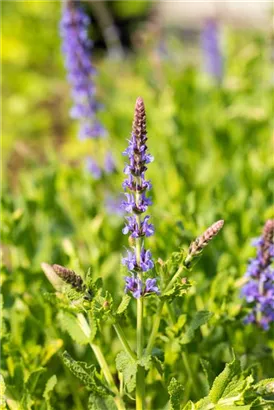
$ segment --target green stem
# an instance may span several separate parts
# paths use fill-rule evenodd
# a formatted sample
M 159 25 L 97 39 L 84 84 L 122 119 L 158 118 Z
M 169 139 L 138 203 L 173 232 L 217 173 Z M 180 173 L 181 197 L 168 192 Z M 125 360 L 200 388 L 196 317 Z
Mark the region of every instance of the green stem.
M 137 298 L 137 356 L 140 361 L 143 353 L 143 297 Z M 144 378 L 145 380 L 145 374 L 143 366 L 138 366 L 137 370 L 136 381 L 136 410 L 144 410 L 145 387 Z
M 119 391 L 115 383 L 107 363 L 103 354 L 99 346 L 93 343 L 89 343 L 90 346 L 93 351 L 96 358 L 104 375 L 105 378 L 110 388 L 115 394 L 114 400 L 117 406 L 117 410 L 126 410 L 123 401 L 119 395 Z M 86 319 L 83 314 L 79 314 L 77 315 L 79 323 L 79 324 L 84 333 L 85 333 L 87 337 L 90 337 L 91 332 L 90 327 Z
M 162 299 L 159 303 L 154 320 L 152 329 L 146 349 L 145 354 L 145 355 L 149 355 L 151 353 L 155 339 L 157 335 L 158 330 L 160 323 L 162 310 L 164 305 L 164 301 Z
M 189 380 L 191 380 L 191 386 L 193 390 L 195 395 L 198 397 L 199 397 L 199 391 L 198 391 L 196 383 L 194 379 L 194 375 L 192 370 L 192 366 L 190 364 L 188 359 L 188 355 L 184 352 L 183 351 L 182 356 L 183 362 L 186 369 L 187 375 L 188 373 Z
M 137 357 L 139 361 L 143 354 L 143 348 L 144 350 L 143 341 L 143 321 L 144 299 L 142 295 L 137 299 Z M 145 390 L 145 369 L 141 366 L 138 365 L 137 369 L 136 382 L 136 410 L 144 410 Z M 136 238 L 136 260 L 138 267 L 140 267 L 141 253 L 141 238 Z M 136 219 L 139 229 L 141 225 L 141 220 L 140 215 L 136 215 Z M 140 200 L 140 194 L 137 190 L 136 195 L 136 204 L 139 204 Z M 139 269 L 139 278 L 142 284 L 143 282 L 143 276 L 142 271 L 143 270 Z M 137 178 L 137 185 L 139 182 Z
M 133 352 L 126 339 L 126 337 L 119 323 L 114 323 L 113 326 L 122 345 L 124 349 L 128 354 L 134 361 L 137 360 L 137 357 L 135 353 Z
M 149 355 L 151 353 L 155 339 L 156 338 L 161 319 L 161 315 L 163 307 L 165 302 L 162 300 L 160 300 L 156 313 L 156 316 L 155 316 L 153 325 L 149 340 L 145 351 L 145 355 Z M 184 268 L 183 264 L 182 266 L 179 267 L 179 268 L 166 287 L 164 291 L 165 292 L 171 289 L 173 285 L 176 281 L 182 272 Z

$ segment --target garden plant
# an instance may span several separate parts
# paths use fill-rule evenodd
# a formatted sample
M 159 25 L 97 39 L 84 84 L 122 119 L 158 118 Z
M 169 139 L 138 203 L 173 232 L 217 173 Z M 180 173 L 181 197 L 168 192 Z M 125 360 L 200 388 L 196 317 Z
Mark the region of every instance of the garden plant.
M 273 82 L 270 64 L 271 51 L 267 36 L 262 31 L 225 28 L 214 19 L 206 20 L 194 53 L 188 42 L 189 34 L 162 31 L 150 12 L 154 2 L 103 2 L 83 1 L 23 2 L 3 2 L 3 60 L 4 82 L 3 166 L 1 270 L 1 358 L 0 409 L 21 410 L 214 410 L 272 410 L 274 405 L 274 291 L 273 131 L 271 127 Z M 113 15 L 122 26 L 132 20 L 131 51 L 123 48 L 118 35 L 108 42 L 109 33 L 117 32 Z M 108 50 L 97 50 L 101 31 Z M 104 21 L 110 24 L 105 32 Z

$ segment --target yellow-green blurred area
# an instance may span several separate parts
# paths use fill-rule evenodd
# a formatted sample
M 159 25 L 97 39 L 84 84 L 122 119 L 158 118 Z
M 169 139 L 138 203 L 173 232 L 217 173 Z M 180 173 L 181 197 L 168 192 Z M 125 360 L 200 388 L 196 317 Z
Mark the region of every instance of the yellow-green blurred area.
M 154 217 L 160 233 L 158 239 L 152 239 L 152 245 L 165 253 L 186 238 L 194 227 L 205 227 L 219 217 L 227 217 L 230 222 L 226 230 L 225 246 L 232 254 L 238 252 L 238 246 L 248 243 L 250 235 L 256 235 L 265 219 L 272 215 L 272 200 L 273 136 L 271 131 L 273 79 L 270 62 L 271 52 L 268 30 L 247 27 L 220 22 L 220 40 L 224 69 L 222 81 L 217 81 L 204 70 L 200 39 L 201 24 L 192 28 L 184 20 L 181 25 L 165 22 L 157 2 L 95 2 L 82 2 L 84 9 L 92 18 L 90 36 L 94 40 L 93 59 L 96 70 L 97 98 L 103 108 L 98 117 L 108 132 L 108 139 L 80 142 L 77 136 L 79 124 L 68 115 L 72 102 L 65 71 L 59 29 L 62 6 L 61 2 L 19 1 L 4 1 L 2 5 L 3 22 L 2 35 L 3 49 L 3 171 L 5 188 L 15 214 L 18 208 L 28 224 L 28 212 L 23 211 L 30 197 L 36 204 L 38 221 L 42 213 L 50 221 L 51 212 L 56 220 L 53 233 L 64 238 L 69 231 L 72 239 L 77 236 L 75 248 L 82 235 L 86 236 L 83 220 L 90 221 L 90 216 L 105 213 L 105 198 L 110 195 L 120 195 L 124 158 L 121 154 L 127 144 L 126 140 L 130 134 L 135 98 L 141 94 L 146 104 L 149 147 L 155 159 L 147 172 L 153 183 Z M 85 168 L 86 155 L 94 155 L 102 168 L 104 153 L 110 149 L 115 157 L 117 172 L 96 182 Z M 37 220 L 37 237 L 48 242 L 38 247 L 33 236 L 27 264 L 31 263 L 32 252 L 38 252 L 35 259 L 39 267 L 39 251 L 49 255 L 53 249 L 52 236 L 43 235 L 43 227 Z M 114 53 L 104 34 L 104 17 L 106 12 L 120 34 L 120 53 Z M 93 250 L 89 248 L 83 257 L 86 265 Z M 66 217 L 70 220 L 70 229 L 63 231 Z M 168 243 L 164 241 L 165 234 L 170 236 Z M 94 258 L 99 258 L 100 252 L 95 251 Z

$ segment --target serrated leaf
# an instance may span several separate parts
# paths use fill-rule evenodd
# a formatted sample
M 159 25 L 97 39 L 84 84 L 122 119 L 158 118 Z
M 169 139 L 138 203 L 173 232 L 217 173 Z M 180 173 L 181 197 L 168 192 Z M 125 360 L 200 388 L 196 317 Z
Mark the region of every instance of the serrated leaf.
M 128 354 L 123 351 L 119 353 L 118 354 L 116 358 L 116 366 L 117 370 L 123 374 L 125 386 L 130 394 L 135 388 L 136 384 L 137 362 L 132 359 Z
M 217 376 L 213 383 L 212 387 L 209 394 L 210 399 L 212 403 L 217 404 L 220 399 L 227 396 L 237 385 L 240 377 L 241 372 L 241 368 L 239 360 L 234 359 L 231 363 L 226 364 L 225 368 L 221 374 Z
M 200 410 L 212 410 L 216 407 L 215 406 L 214 404 L 210 402 L 210 398 L 208 396 L 204 398 L 203 398 L 196 403 L 195 405 L 195 409 Z
M 77 343 L 81 345 L 85 345 L 89 343 L 89 338 L 84 332 L 79 322 L 78 318 L 68 312 L 60 311 L 57 316 L 60 326 L 63 331 L 68 332 L 71 338 Z
M 89 396 L 88 406 L 88 410 L 117 410 L 117 407 L 115 403 L 113 398 L 111 396 L 103 397 L 96 395 L 93 394 Z
M 182 402 L 182 398 L 183 392 L 184 389 L 182 384 L 179 382 L 173 377 L 172 378 L 170 381 L 168 388 L 168 393 L 170 397 L 170 404 L 169 409 L 172 410 L 180 410 L 180 406 Z
M 117 309 L 116 314 L 119 315 L 123 314 L 124 312 L 127 308 L 130 302 L 131 298 L 130 296 L 126 294 L 126 295 L 123 296 L 122 300 Z
M 268 394 L 274 394 L 274 378 L 267 378 L 269 379 L 265 379 L 257 383 L 254 387 L 254 389 L 258 391 L 258 393 L 263 395 Z
M 176 297 L 183 297 L 187 293 L 191 286 L 192 286 L 190 282 L 184 283 L 180 282 L 180 280 L 179 278 L 178 280 L 179 282 L 175 283 L 173 287 L 169 290 L 162 293 L 160 298 L 166 301 L 171 301 Z
M 150 355 L 146 356 L 144 356 L 139 360 L 137 362 L 138 365 L 143 367 L 146 369 L 144 370 L 149 370 L 151 368 L 152 360 L 152 356 Z
M 65 351 L 62 356 L 63 360 L 65 364 L 76 377 L 81 380 L 87 389 L 95 393 L 100 396 L 109 395 L 109 394 L 113 395 L 110 389 L 101 382 L 96 375 L 96 369 L 94 365 L 89 365 L 85 362 L 77 361 L 75 360 Z
M 186 344 L 190 343 L 193 339 L 195 335 L 195 331 L 201 326 L 208 322 L 208 320 L 212 317 L 212 313 L 207 311 L 200 311 L 196 313 L 191 321 L 189 326 L 186 332 L 182 337 L 180 340 L 181 345 L 182 344 Z
M 183 408 L 182 410 L 196 410 L 196 407 L 194 403 L 190 400 L 189 400 Z
M 49 401 L 50 399 L 51 394 L 53 390 L 57 383 L 57 379 L 56 375 L 54 375 L 50 377 L 47 382 L 43 393 L 43 398 L 44 396 L 45 400 Z

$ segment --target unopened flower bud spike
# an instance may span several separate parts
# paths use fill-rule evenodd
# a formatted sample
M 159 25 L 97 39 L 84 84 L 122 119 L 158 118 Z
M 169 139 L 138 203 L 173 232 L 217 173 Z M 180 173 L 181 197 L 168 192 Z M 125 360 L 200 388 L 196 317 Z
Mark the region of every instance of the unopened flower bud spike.
M 222 228 L 224 224 L 224 220 L 219 220 L 212 225 L 200 236 L 195 239 L 190 245 L 187 256 L 184 262 L 184 264 L 188 269 L 191 265 L 191 261 L 192 263 L 193 259 L 200 255 L 203 250 L 208 244 L 219 232 Z

